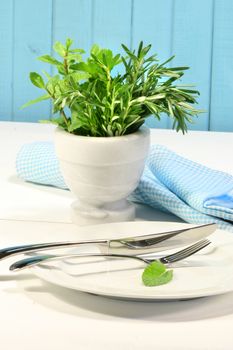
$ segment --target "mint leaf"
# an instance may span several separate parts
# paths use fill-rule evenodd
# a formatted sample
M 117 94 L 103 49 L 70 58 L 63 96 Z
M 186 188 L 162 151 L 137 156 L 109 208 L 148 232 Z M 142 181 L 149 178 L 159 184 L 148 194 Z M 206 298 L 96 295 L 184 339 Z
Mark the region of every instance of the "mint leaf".
M 70 47 L 73 43 L 73 40 L 69 38 L 67 38 L 66 41 L 66 48 L 68 51 Z
M 62 43 L 58 41 L 56 42 L 55 43 L 53 47 L 54 51 L 60 55 L 62 57 L 64 57 L 66 54 L 66 48 L 63 44 L 62 46 Z M 71 42 L 68 42 L 68 46 L 70 43 Z
M 57 60 L 49 55 L 44 55 L 37 58 L 40 60 L 40 61 L 48 63 L 53 65 L 60 66 L 63 64 Z
M 50 95 L 48 94 L 41 96 L 24 104 L 25 105 L 21 106 L 21 109 L 25 108 L 34 104 L 45 100 L 50 99 Z
M 165 272 L 166 270 L 166 268 L 164 264 L 163 264 L 159 261 L 156 260 L 154 261 L 145 268 L 145 271 L 147 271 L 147 273 L 152 273 L 154 275 L 158 276 Z
M 39 88 L 42 88 L 42 90 L 45 86 L 43 79 L 39 74 L 35 72 L 31 72 L 30 75 L 30 79 L 33 85 L 34 85 Z
M 166 268 L 165 265 L 158 261 L 154 261 L 146 267 L 143 272 L 142 276 L 142 280 L 145 286 L 157 286 L 165 284 L 171 281 L 173 277 L 173 270 L 167 270 L 166 272 Z

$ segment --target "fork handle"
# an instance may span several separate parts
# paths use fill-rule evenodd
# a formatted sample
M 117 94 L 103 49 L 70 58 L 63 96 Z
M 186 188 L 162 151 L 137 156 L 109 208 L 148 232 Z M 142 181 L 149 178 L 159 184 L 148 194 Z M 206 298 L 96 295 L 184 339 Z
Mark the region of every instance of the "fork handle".
M 47 261 L 51 261 L 60 260 L 66 258 L 73 258 L 94 257 L 100 257 L 121 258 L 125 258 L 138 260 L 142 262 L 147 263 L 151 262 L 151 260 L 148 260 L 143 258 L 136 255 L 113 254 L 94 253 L 85 253 L 81 254 L 72 254 L 52 255 L 53 254 L 46 255 L 42 255 L 34 256 L 17 261 L 10 266 L 8 270 L 15 271 L 19 271 L 27 268 L 32 267 L 45 262 Z

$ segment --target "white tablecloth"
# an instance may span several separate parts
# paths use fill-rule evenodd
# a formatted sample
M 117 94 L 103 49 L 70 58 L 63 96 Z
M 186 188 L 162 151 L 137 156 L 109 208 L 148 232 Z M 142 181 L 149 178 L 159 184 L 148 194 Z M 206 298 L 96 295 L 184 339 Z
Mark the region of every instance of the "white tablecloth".
M 61 288 L 41 281 L 30 272 L 8 273 L 9 260 L 0 263 L 0 349 L 7 350 L 52 349 L 56 350 L 87 349 L 119 349 L 197 350 L 229 350 L 233 348 L 233 293 L 220 296 L 189 301 L 143 303 L 114 300 Z M 52 140 L 53 126 L 36 124 L 0 122 L 0 247 L 22 243 L 40 241 L 72 239 L 76 237 L 77 227 L 71 223 L 69 215 L 69 206 L 73 199 L 71 194 L 67 191 L 22 182 L 15 175 L 15 160 L 16 154 L 22 144 L 38 140 Z M 233 173 L 232 151 L 233 147 L 233 133 L 191 132 L 184 136 L 168 130 L 152 130 L 152 142 L 163 144 L 182 155 L 211 167 Z M 181 221 L 173 216 L 161 213 L 143 206 L 137 206 L 137 219 L 168 221 Z

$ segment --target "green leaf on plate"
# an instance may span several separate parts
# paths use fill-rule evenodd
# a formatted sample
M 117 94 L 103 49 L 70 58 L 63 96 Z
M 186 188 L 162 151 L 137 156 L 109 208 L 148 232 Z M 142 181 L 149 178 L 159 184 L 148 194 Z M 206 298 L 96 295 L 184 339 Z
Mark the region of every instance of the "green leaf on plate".
M 142 280 L 145 286 L 157 286 L 165 284 L 171 281 L 173 277 L 173 270 L 166 270 L 166 269 L 165 265 L 160 262 L 155 260 L 144 269 L 142 276 Z

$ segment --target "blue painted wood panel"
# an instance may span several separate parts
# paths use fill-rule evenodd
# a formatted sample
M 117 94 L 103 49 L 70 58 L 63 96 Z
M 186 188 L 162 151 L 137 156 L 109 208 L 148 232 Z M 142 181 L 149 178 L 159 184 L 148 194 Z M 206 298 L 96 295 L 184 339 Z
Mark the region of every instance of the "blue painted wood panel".
M 190 1 L 176 0 L 174 4 L 174 21 L 172 35 L 172 53 L 176 56 L 172 64 L 175 66 L 189 66 L 190 68 L 183 77 L 181 83 L 184 84 L 195 84 L 201 94 L 198 100 L 199 104 L 198 108 L 207 111 L 198 118 L 193 119 L 195 124 L 189 124 L 189 129 L 208 130 L 209 107 L 210 101 L 209 95 L 210 91 L 211 60 L 212 50 L 212 24 L 213 4 L 213 0 L 197 1 Z
M 84 49 L 88 51 L 92 43 L 92 0 L 57 0 L 53 2 L 53 12 L 52 35 L 52 42 L 58 41 L 65 42 L 66 38 L 71 37 L 74 41 L 76 46 Z
M 93 8 L 92 39 L 93 43 L 98 43 L 100 46 L 112 49 L 115 52 L 122 51 L 121 44 L 124 43 L 128 46 L 130 46 L 131 30 L 131 8 L 132 0 L 113 0 L 109 1 L 103 0 L 93 0 Z
M 164 1 L 156 0 L 146 0 L 142 1 L 135 1 L 133 9 L 132 34 L 132 46 L 137 47 L 139 42 L 142 40 L 147 44 L 152 44 L 151 53 L 158 53 L 158 59 L 165 62 L 172 54 L 172 40 L 173 18 L 173 12 L 174 0 L 168 0 Z M 159 121 L 153 117 L 147 118 L 146 124 L 151 127 L 162 128 L 168 128 L 168 118 L 164 113 Z
M 93 43 L 118 51 L 122 42 L 133 48 L 137 46 L 140 40 L 152 44 L 153 51 L 158 53 L 158 57 L 163 60 L 175 53 L 176 57 L 172 65 L 187 65 L 191 67 L 182 80 L 182 83 L 194 83 L 201 94 L 199 101 L 199 107 L 206 110 L 189 129 L 233 131 L 233 20 L 233 0 L 227 0 L 143 0 L 42 0 L 38 1 L 24 0 L 1 0 L 0 8 L 0 120 L 35 121 L 51 116 L 51 110 L 49 100 L 21 111 L 20 106 L 29 100 L 37 97 L 43 92 L 31 85 L 28 76 L 30 71 L 52 70 L 49 66 L 37 60 L 37 56 L 51 52 L 53 43 L 57 40 L 63 41 L 68 37 L 74 38 L 76 46 L 84 48 L 88 51 Z M 170 118 L 163 115 L 161 121 L 157 122 L 153 117 L 148 120 L 148 126 L 159 128 L 171 128 Z
M 45 93 L 41 90 L 33 87 L 29 80 L 28 76 L 30 71 L 36 71 L 41 72 L 45 67 L 44 63 L 40 62 L 37 57 L 43 54 L 50 52 L 51 46 L 52 0 L 43 0 L 37 1 L 21 0 L 15 2 L 14 27 L 13 58 L 13 92 L 12 90 L 13 107 L 12 120 L 21 121 L 35 121 L 48 118 L 50 114 L 50 103 L 42 103 L 39 105 L 35 105 L 29 108 L 21 110 L 20 108 L 24 103 Z
M 131 24 L 132 20 L 131 15 L 132 4 L 132 0 L 113 0 L 109 1 L 103 0 L 93 0 L 92 19 L 92 44 L 96 43 L 102 47 L 106 48 L 110 48 L 115 54 L 119 52 L 123 53 L 123 49 L 120 45 L 123 43 L 130 48 L 131 40 Z M 118 65 L 114 70 L 112 74 L 123 73 L 123 65 Z
M 218 1 L 215 2 L 214 15 L 213 47 L 212 77 L 211 92 L 211 102 L 210 125 L 210 130 L 225 131 L 233 131 L 233 0 Z
M 7 1 L 1 1 L 0 4 L 0 59 L 0 120 L 11 120 L 12 116 L 12 77 L 12 62 L 13 64 L 12 55 L 13 32 L 14 12 L 14 7 L 13 0 L 9 0 Z

